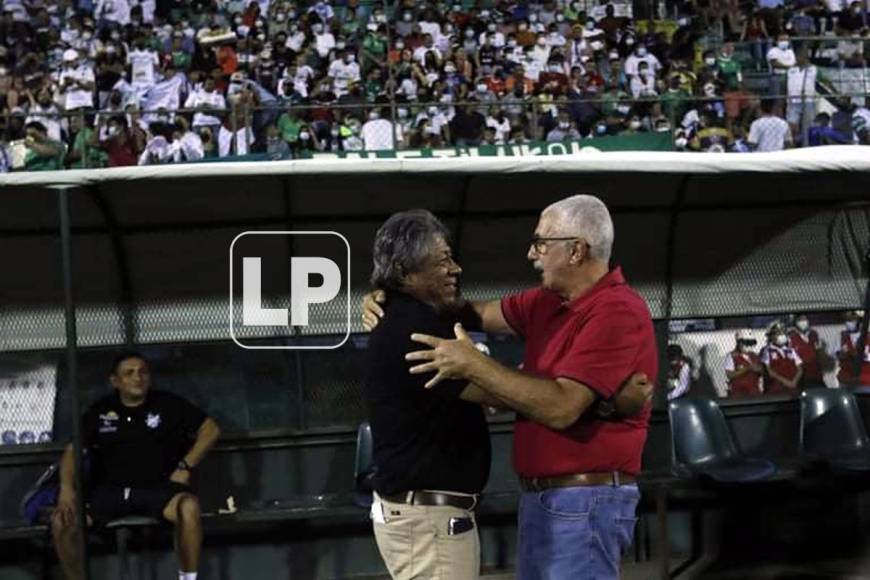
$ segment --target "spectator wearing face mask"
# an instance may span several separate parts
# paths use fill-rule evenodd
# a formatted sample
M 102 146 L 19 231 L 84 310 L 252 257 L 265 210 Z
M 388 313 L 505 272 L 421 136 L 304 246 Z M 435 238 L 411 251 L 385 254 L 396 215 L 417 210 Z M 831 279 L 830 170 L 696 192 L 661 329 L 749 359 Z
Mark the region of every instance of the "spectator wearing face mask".
M 368 115 L 368 119 L 362 126 L 361 131 L 361 135 L 366 151 L 373 151 L 398 149 L 404 140 L 404 136 L 399 125 L 394 124 L 390 119 L 384 118 L 383 114 L 384 108 L 379 106 L 369 111 Z M 384 99 L 380 99 L 381 102 L 376 104 L 384 105 Z
M 759 356 L 752 350 L 757 343 L 751 332 L 744 330 L 736 332 L 735 338 L 736 342 L 735 349 L 726 355 L 724 365 L 728 386 L 728 397 L 733 398 L 753 397 L 762 394 L 762 375 L 764 368 L 761 363 Z
M 862 319 L 864 315 L 864 311 L 851 311 L 846 313 L 845 327 L 840 336 L 840 348 L 837 354 L 839 368 L 837 376 L 840 386 L 852 387 L 857 386 L 870 385 L 870 341 L 865 336 L 865 347 L 858 374 L 855 373 L 855 360 L 858 349 Z
M 770 91 L 771 96 L 780 97 L 785 96 L 786 84 L 786 77 L 788 70 L 796 64 L 796 57 L 787 34 L 782 34 L 778 35 L 776 45 L 769 49 L 766 58 L 771 70 Z
M 88 65 L 80 63 L 79 53 L 71 48 L 63 52 L 63 68 L 58 76 L 59 91 L 62 96 L 64 109 L 70 111 L 82 108 L 90 108 L 94 107 L 93 94 L 95 86 L 95 78 L 93 69 Z
M 568 112 L 564 110 L 558 112 L 557 120 L 557 124 L 546 134 L 546 142 L 559 142 L 569 140 L 576 140 L 580 139 L 580 134 L 572 121 Z
M 623 70 L 627 76 L 637 76 L 642 63 L 646 63 L 647 67 L 655 77 L 662 67 L 658 58 L 654 55 L 650 53 L 645 45 L 638 45 L 630 55 L 625 60 Z
M 314 48 L 316 53 L 321 60 L 326 59 L 331 51 L 336 47 L 336 41 L 334 36 L 321 22 L 317 22 L 312 25 L 312 30 L 314 37 Z
M 768 342 L 762 349 L 760 356 L 760 360 L 765 369 L 764 382 L 764 394 L 782 394 L 795 395 L 803 374 L 803 366 L 801 358 L 789 343 L 789 338 L 783 325 L 779 322 L 775 322 L 768 329 L 766 334 Z
M 333 79 L 333 89 L 337 97 L 341 96 L 348 93 L 350 84 L 361 81 L 360 69 L 359 65 L 356 61 L 356 55 L 350 50 L 343 50 L 338 57 L 330 64 L 327 75 Z
M 530 29 L 528 21 L 521 20 L 517 24 L 517 29 L 516 36 L 517 42 L 520 47 L 525 48 L 534 46 L 537 40 L 537 36 L 535 32 Z
M 498 25 L 493 21 L 489 21 L 485 23 L 484 29 L 477 37 L 478 44 L 482 46 L 487 43 L 496 49 L 498 49 L 505 46 L 506 42 L 505 36 L 499 29 Z
M 691 381 L 692 369 L 689 359 L 685 357 L 681 346 L 676 344 L 670 344 L 667 348 L 668 367 L 666 383 L 667 391 L 667 400 L 670 401 L 687 395 L 689 391 Z
M 811 388 L 825 388 L 822 374 L 821 361 L 825 352 L 825 347 L 816 330 L 811 327 L 808 317 L 802 314 L 794 317 L 794 326 L 788 332 L 790 344 L 795 350 L 803 362 L 803 375 L 800 385 L 800 389 Z
M 100 116 L 98 131 L 92 135 L 95 142 L 103 131 L 103 125 L 106 125 L 105 138 L 91 144 L 97 145 L 108 154 L 108 167 L 131 166 L 137 165 L 139 157 L 145 147 L 146 141 L 146 134 L 137 123 L 133 123 L 132 127 L 128 127 L 127 119 L 123 116 L 114 116 L 106 121 L 106 116 Z
M 220 125 L 221 121 L 216 115 L 226 110 L 226 101 L 223 94 L 218 91 L 213 77 L 209 76 L 205 80 L 201 88 L 191 92 L 186 101 L 184 107 L 188 109 L 196 109 L 193 121 L 194 130 L 198 130 L 203 127 L 207 126 L 216 129 Z
M 656 85 L 656 79 L 654 71 L 649 66 L 647 62 L 640 62 L 637 70 L 637 74 L 631 77 L 629 86 L 631 94 L 634 99 L 642 99 L 653 98 L 658 96 Z
M 539 76 L 537 84 L 537 90 L 541 92 L 547 91 L 554 95 L 563 95 L 567 92 L 569 85 L 568 78 L 565 73 L 564 65 L 561 61 L 555 60 L 551 60 L 547 65 L 546 69 Z
M 197 161 L 203 159 L 205 155 L 204 145 L 201 137 L 197 132 L 191 131 L 188 121 L 184 116 L 177 116 L 172 133 L 172 142 L 170 146 L 170 154 L 173 162 L 177 163 L 191 161 Z

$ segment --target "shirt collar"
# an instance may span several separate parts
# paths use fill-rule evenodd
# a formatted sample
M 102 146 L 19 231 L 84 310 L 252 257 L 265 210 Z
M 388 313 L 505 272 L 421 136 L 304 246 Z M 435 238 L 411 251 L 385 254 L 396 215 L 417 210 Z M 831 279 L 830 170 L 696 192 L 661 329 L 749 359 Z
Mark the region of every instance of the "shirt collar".
M 586 308 L 599 294 L 615 286 L 625 285 L 626 281 L 624 277 L 620 266 L 615 266 L 604 276 L 585 292 L 576 298 L 564 304 L 564 307 L 574 312 L 579 312 Z

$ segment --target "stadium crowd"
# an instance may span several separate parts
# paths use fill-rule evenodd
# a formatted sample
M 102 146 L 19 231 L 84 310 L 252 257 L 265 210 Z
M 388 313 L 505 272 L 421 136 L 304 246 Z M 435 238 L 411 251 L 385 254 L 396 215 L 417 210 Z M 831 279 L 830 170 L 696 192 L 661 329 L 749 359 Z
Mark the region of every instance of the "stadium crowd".
M 865 71 L 869 51 L 867 2 L 842 0 L 666 0 L 655 15 L 646 3 L 476 1 L 387 3 L 343 0 L 309 2 L 277 0 L 4 0 L 0 25 L 0 169 L 37 170 L 163 163 L 259 153 L 275 160 L 323 152 L 511 144 L 670 131 L 678 149 L 748 151 L 834 143 L 870 143 L 870 99 L 863 94 L 831 99 L 834 112 L 817 110 L 817 64 Z M 818 43 L 791 40 L 821 34 L 837 37 L 836 51 L 821 50 Z M 743 77 L 758 70 L 769 77 L 767 91 L 751 90 Z M 702 50 L 711 36 L 720 40 L 714 49 Z

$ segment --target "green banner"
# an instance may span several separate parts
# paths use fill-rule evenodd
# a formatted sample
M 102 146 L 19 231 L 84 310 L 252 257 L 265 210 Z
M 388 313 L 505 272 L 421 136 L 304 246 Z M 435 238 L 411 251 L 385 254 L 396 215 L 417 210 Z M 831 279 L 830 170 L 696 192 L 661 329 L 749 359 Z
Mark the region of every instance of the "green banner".
M 476 147 L 458 147 L 439 149 L 394 150 L 378 151 L 341 151 L 333 153 L 314 153 L 307 157 L 303 152 L 299 158 L 329 159 L 362 158 L 426 158 L 445 157 L 449 158 L 468 157 L 519 156 L 543 156 L 568 155 L 596 151 L 674 151 L 673 140 L 669 131 L 660 133 L 640 133 L 635 135 L 613 136 L 558 142 L 536 142 L 520 145 L 487 145 Z

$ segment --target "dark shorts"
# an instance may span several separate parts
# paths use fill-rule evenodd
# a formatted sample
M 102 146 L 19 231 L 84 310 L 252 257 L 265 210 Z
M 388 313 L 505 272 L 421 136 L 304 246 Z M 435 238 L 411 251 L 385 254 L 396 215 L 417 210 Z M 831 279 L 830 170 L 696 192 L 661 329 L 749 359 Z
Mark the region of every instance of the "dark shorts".
M 101 485 L 94 488 L 88 499 L 88 511 L 96 525 L 102 525 L 113 519 L 129 516 L 144 516 L 165 520 L 163 513 L 166 506 L 173 497 L 179 493 L 191 492 L 190 486 L 168 481 L 166 483 L 147 487 L 136 487 L 128 488 L 111 485 Z

